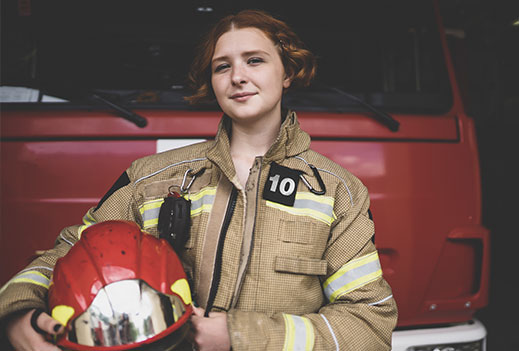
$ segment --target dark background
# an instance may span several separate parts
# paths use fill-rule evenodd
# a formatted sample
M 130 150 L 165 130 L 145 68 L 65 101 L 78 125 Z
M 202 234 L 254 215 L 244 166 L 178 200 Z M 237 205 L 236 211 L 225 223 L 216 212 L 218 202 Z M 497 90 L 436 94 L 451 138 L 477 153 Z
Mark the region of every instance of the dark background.
M 464 38 L 450 38 L 451 52 L 456 63 L 460 84 L 466 87 L 465 101 L 467 113 L 475 119 L 479 145 L 482 184 L 483 206 L 483 223 L 491 232 L 491 280 L 489 305 L 475 315 L 488 327 L 488 350 L 519 350 L 519 317 L 517 280 L 519 235 L 516 223 L 519 209 L 518 203 L 519 195 L 518 187 L 519 115 L 519 26 L 511 24 L 519 19 L 519 1 L 468 1 L 453 1 L 446 0 L 439 2 L 442 6 L 444 22 L 447 28 L 463 30 L 457 33 Z

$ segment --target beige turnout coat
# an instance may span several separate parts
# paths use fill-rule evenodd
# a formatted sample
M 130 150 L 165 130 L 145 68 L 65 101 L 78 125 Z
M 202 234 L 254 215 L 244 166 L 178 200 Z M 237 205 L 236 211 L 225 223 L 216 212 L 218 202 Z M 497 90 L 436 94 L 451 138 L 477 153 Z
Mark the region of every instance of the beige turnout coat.
M 133 220 L 152 235 L 158 235 L 156 227 L 160 206 L 171 185 L 189 187 L 187 196 L 191 201 L 191 233 L 182 256 L 187 273 L 191 276 L 194 299 L 203 307 L 211 306 L 213 311 L 226 311 L 233 350 L 390 350 L 391 334 L 397 320 L 397 311 L 390 287 L 383 278 L 377 252 L 373 242 L 374 226 L 368 215 L 369 199 L 366 187 L 353 175 L 325 157 L 309 149 L 311 139 L 299 126 L 295 113 L 290 112 L 284 120 L 277 140 L 263 157 L 257 157 L 253 165 L 245 189 L 239 184 L 229 151 L 228 118 L 224 117 L 214 141 L 209 141 L 142 158 L 134 162 L 96 208 L 92 208 L 84 217 L 83 224 L 65 228 L 57 239 L 55 247 L 39 257 L 7 283 L 0 292 L 0 318 L 19 310 L 44 306 L 50 277 L 55 263 L 78 239 L 85 228 L 94 223 L 112 219 Z M 321 186 L 310 165 L 314 165 L 327 189 L 321 196 L 310 190 L 321 190 Z M 279 198 L 271 198 L 275 192 Z

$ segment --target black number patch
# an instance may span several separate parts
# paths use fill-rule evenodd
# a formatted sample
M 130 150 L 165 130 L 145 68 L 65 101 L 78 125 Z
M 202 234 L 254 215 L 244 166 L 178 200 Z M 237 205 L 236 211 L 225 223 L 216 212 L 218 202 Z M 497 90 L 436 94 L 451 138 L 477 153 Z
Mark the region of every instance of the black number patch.
M 293 206 L 298 184 L 300 178 L 299 175 L 303 172 L 285 167 L 272 162 L 267 181 L 264 188 L 263 199 L 289 206 Z

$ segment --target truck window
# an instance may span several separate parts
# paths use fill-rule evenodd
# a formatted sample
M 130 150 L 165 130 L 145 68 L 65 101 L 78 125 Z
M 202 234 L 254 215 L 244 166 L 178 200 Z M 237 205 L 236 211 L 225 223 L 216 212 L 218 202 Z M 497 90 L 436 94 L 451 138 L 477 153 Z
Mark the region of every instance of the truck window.
M 191 108 L 181 98 L 187 94 L 186 77 L 196 44 L 202 35 L 217 18 L 244 8 L 258 8 L 253 1 L 123 1 L 119 0 L 103 1 L 95 0 L 78 2 L 33 0 L 25 12 L 15 3 L 6 5 L 6 20 L 2 43 L 2 102 L 21 102 L 20 93 L 34 104 L 84 104 L 93 91 L 121 104 L 131 106 L 156 106 L 177 109 Z M 452 103 L 447 73 L 443 61 L 432 5 L 421 1 L 402 1 L 394 2 L 371 0 L 344 3 L 331 1 L 319 6 L 312 2 L 297 2 L 297 12 L 292 1 L 264 1 L 260 7 L 287 21 L 317 56 L 319 65 L 317 79 L 310 89 L 290 92 L 285 99 L 285 104 L 297 110 L 348 111 L 360 108 L 358 104 L 338 94 L 337 90 L 348 92 L 388 112 L 436 113 L 447 111 Z M 24 87 L 36 90 L 15 92 L 8 87 Z M 217 109 L 215 103 L 201 108 Z

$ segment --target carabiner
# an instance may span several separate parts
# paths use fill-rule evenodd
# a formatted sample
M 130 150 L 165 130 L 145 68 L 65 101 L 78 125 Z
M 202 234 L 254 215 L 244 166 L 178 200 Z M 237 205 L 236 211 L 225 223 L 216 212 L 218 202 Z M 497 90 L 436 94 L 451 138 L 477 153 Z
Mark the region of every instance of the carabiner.
M 191 171 L 192 171 L 192 169 L 188 169 L 185 173 L 183 179 L 182 184 L 180 188 L 181 194 L 185 194 L 189 189 L 198 175 L 195 174 L 187 186 L 186 188 L 185 185 L 188 173 Z
M 302 174 L 300 174 L 300 177 L 304 183 L 309 189 L 313 194 L 320 195 L 324 195 L 326 192 L 326 188 L 324 183 L 319 173 L 317 168 L 313 165 L 312 164 L 308 164 L 308 166 L 312 169 L 313 173 L 317 180 L 320 188 L 321 188 L 321 190 L 317 190 L 311 186 L 311 184 L 306 180 Z

